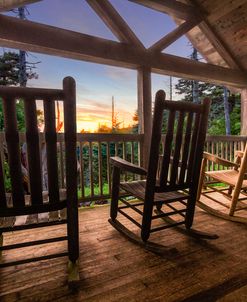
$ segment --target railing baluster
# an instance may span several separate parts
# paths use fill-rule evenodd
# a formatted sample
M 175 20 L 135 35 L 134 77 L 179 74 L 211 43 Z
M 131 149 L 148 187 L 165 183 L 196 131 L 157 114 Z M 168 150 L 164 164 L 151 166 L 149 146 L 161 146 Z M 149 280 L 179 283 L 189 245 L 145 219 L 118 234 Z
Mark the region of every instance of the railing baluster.
M 103 196 L 103 189 L 102 172 L 102 154 L 101 143 L 99 140 L 98 145 L 98 172 L 99 176 L 98 174 L 99 186 L 99 195 L 102 196 Z
M 85 191 L 84 174 L 84 167 L 83 150 L 83 144 L 80 140 L 79 146 L 80 150 L 80 179 L 81 193 L 81 197 L 84 198 L 85 196 Z
M 94 194 L 94 187 L 93 172 L 93 155 L 92 146 L 93 146 L 92 142 L 89 142 L 89 165 L 90 181 L 90 189 L 91 195 L 93 198 Z
M 111 174 L 110 159 L 110 144 L 111 143 L 107 142 L 107 179 L 108 185 L 109 195 L 111 191 Z

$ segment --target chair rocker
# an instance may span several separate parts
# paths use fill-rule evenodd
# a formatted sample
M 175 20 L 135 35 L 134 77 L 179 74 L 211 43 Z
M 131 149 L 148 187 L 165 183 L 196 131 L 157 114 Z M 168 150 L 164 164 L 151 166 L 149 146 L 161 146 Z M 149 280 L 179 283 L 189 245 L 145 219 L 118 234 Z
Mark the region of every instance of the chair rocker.
M 247 144 L 244 151 L 236 151 L 235 156 L 235 162 L 228 161 L 210 153 L 204 152 L 202 162 L 200 179 L 198 188 L 197 205 L 209 213 L 225 219 L 238 222 L 247 223 L 247 181 L 246 177 L 247 165 Z M 224 169 L 216 171 L 206 171 L 208 161 L 211 163 L 216 163 L 227 169 Z
M 126 235 L 131 239 L 141 244 L 147 242 L 151 233 L 165 229 L 174 226 L 179 226 L 184 224 L 189 231 L 193 222 L 196 199 L 197 187 L 199 179 L 200 168 L 207 126 L 208 114 L 210 106 L 210 100 L 205 99 L 202 104 L 196 104 L 188 102 L 178 101 L 169 101 L 165 100 L 165 92 L 161 90 L 156 93 L 149 162 L 147 170 L 118 157 L 112 157 L 111 162 L 113 166 L 112 196 L 109 222 L 118 230 Z M 128 229 L 117 218 L 118 212 L 135 224 L 141 231 L 141 239 Z M 129 182 L 120 182 L 120 176 L 121 172 L 131 172 L 145 177 L 145 180 L 140 180 Z M 166 136 L 162 154 L 160 154 L 163 129 L 166 129 Z M 137 201 L 132 203 L 127 199 L 120 196 L 120 193 L 131 196 Z M 217 238 L 214 236 L 190 231 L 195 235 L 201 236 L 207 238 Z M 157 224 L 157 218 L 162 218 L 162 225 Z M 129 213 L 132 211 L 135 213 L 135 217 Z M 120 199 L 122 204 L 118 205 Z M 136 215 L 140 218 L 136 220 Z
M 13 87 L 0 86 L 0 94 L 3 104 L 6 143 L 7 147 L 7 158 L 11 188 L 10 192 L 6 193 L 6 177 L 2 163 L 0 165 L 0 268 L 15 265 L 58 257 L 69 256 L 69 281 L 77 281 L 79 277 L 78 263 L 79 251 L 78 226 L 77 175 L 76 146 L 76 118 L 75 85 L 74 79 L 68 77 L 63 80 L 63 90 Z M 63 101 L 65 149 L 65 162 L 66 186 L 65 190 L 59 190 L 59 183 L 55 104 L 56 100 Z M 21 160 L 20 143 L 21 135 L 18 131 L 16 116 L 16 101 L 21 99 L 24 103 L 25 121 L 25 135 L 26 139 L 29 185 L 29 193 L 25 194 L 23 184 L 23 168 Z M 39 256 L 27 254 L 26 258 L 23 248 L 20 254 L 8 252 L 6 251 L 31 246 L 55 243 L 61 241 L 68 241 L 68 250 L 60 253 L 55 252 Z M 67 224 L 67 235 L 58 237 L 51 236 L 53 231 L 49 231 L 50 236 L 44 239 L 36 238 L 35 228 L 55 226 L 62 224 Z M 46 147 L 48 183 L 48 192 L 43 192 L 42 170 L 40 148 L 42 136 Z M 44 137 L 39 133 L 37 117 L 36 100 L 43 100 L 44 110 Z M 18 230 L 28 230 L 27 240 L 18 242 Z M 10 243 L 4 245 L 4 233 L 14 231 Z M 4 161 L 3 157 L 0 162 Z

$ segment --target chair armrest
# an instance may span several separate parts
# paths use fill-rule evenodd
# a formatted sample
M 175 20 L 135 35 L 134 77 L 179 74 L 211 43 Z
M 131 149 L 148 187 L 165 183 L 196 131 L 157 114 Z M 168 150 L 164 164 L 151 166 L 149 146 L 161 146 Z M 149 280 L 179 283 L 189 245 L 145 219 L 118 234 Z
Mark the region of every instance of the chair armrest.
M 119 157 L 112 157 L 111 156 L 110 161 L 113 165 L 114 166 L 120 168 L 122 170 L 130 172 L 141 175 L 146 175 L 147 173 L 147 171 L 143 168 L 134 164 L 131 163 Z
M 244 154 L 244 151 L 236 150 L 235 153 L 235 157 L 243 158 Z
M 215 155 L 205 152 L 203 154 L 203 158 L 204 158 L 217 164 L 224 165 L 222 166 L 230 167 L 239 168 L 239 165 L 235 163 L 221 158 Z

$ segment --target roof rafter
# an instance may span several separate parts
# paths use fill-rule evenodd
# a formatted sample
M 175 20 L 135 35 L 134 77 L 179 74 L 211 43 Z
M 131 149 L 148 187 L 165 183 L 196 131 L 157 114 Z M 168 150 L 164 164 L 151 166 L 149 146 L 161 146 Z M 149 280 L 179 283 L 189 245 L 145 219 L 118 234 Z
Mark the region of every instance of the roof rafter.
M 94 0 L 86 0 L 87 2 L 92 8 L 99 16 L 112 32 L 119 40 L 120 42 L 124 42 L 132 44 L 138 47 L 140 47 L 144 48 L 143 44 L 141 42 L 134 33 L 125 21 L 120 15 L 117 11 L 108 0 L 100 0 L 102 1 Z
M 130 0 L 128 1 L 133 2 L 147 7 L 167 14 L 173 15 L 173 16 L 181 19 L 188 20 L 195 15 L 195 11 L 193 7 L 187 4 L 182 3 L 175 0 Z
M 197 0 L 188 0 L 186 1 L 195 6 L 193 7 L 198 9 L 198 15 L 200 15 L 203 20 L 199 25 L 199 27 L 213 46 L 215 49 L 223 59 L 228 65 L 230 67 L 236 69 L 244 70 L 242 66 L 238 61 L 224 42 L 215 31 L 209 22 L 207 17 L 202 7 L 198 2 Z
M 185 21 L 172 31 L 158 41 L 149 48 L 150 51 L 161 51 L 168 47 L 170 45 L 197 25 L 201 22 L 201 19 L 193 18 L 195 19 L 193 19 L 186 21 Z
M 15 8 L 19 7 L 36 2 L 42 1 L 40 0 L 1 0 L 0 3 L 0 12 L 8 11 Z
M 216 83 L 235 86 L 241 88 L 247 87 L 247 74 L 239 71 L 199 62 L 166 54 L 154 52 L 139 48 L 129 44 L 116 42 L 71 31 L 29 21 L 6 16 L 0 15 L 0 46 L 20 49 L 81 60 L 97 63 L 136 69 L 143 65 L 151 68 L 152 72 L 163 74 L 168 74 L 176 76 Z

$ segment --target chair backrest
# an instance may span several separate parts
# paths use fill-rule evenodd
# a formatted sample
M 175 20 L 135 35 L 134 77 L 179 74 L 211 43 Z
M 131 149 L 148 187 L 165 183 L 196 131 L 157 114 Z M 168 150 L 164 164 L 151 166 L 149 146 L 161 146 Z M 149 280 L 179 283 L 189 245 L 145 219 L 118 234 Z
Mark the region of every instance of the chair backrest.
M 162 192 L 183 189 L 187 189 L 197 184 L 200 172 L 200 168 L 206 134 L 209 109 L 211 103 L 209 99 L 205 99 L 202 104 L 198 104 L 182 101 L 171 101 L 165 100 L 165 91 L 159 90 L 156 95 L 153 120 L 153 124 L 147 180 L 147 190 L 154 186 L 156 192 Z M 165 132 L 165 142 L 161 148 L 162 132 Z M 159 175 L 157 180 L 157 171 L 158 165 L 160 170 Z M 158 164 L 159 159 L 162 161 Z
M 0 95 L 3 105 L 5 133 L 10 178 L 11 182 L 11 203 L 7 202 L 3 170 L 0 164 L 0 217 L 9 216 L 24 215 L 58 210 L 66 207 L 66 200 L 60 200 L 59 191 L 58 166 L 57 149 L 56 116 L 55 105 L 56 100 L 63 101 L 64 123 L 65 154 L 66 176 L 66 190 L 67 200 L 73 202 L 77 202 L 77 182 L 76 178 L 77 172 L 76 147 L 76 108 L 75 85 L 74 79 L 70 77 L 66 77 L 63 81 L 63 89 L 51 89 L 10 87 L 0 86 Z M 25 130 L 27 153 L 28 170 L 30 186 L 30 201 L 26 204 L 23 185 L 23 178 L 20 149 L 20 139 L 17 124 L 17 118 L 16 105 L 18 99 L 24 102 L 25 126 Z M 42 194 L 42 174 L 40 144 L 40 135 L 38 127 L 37 115 L 36 100 L 42 100 L 44 109 L 44 137 L 46 149 L 48 182 L 48 200 L 44 201 Z

